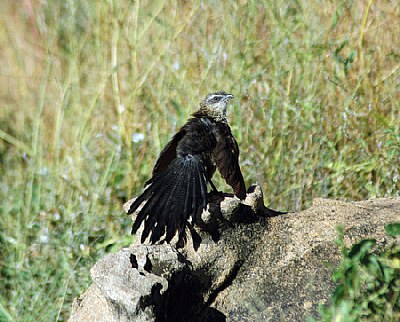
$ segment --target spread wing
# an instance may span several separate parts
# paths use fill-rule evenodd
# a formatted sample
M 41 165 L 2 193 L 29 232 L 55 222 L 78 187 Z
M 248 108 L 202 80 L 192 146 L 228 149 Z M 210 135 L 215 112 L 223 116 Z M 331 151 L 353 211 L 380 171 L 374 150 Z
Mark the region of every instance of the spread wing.
M 186 131 L 185 128 L 181 128 L 167 144 L 162 151 L 154 167 L 153 172 L 153 176 L 156 174 L 161 172 L 165 170 L 168 166 L 176 157 L 177 156 L 176 151 L 177 146 L 180 141 L 185 135 Z
M 217 124 L 218 136 L 217 143 L 216 147 L 214 151 L 214 155 L 217 167 L 222 176 L 226 181 L 233 189 L 236 196 L 243 200 L 246 198 L 246 189 L 243 177 L 240 168 L 238 160 L 239 158 L 239 150 L 238 145 L 235 139 L 232 134 L 228 124 L 222 123 Z

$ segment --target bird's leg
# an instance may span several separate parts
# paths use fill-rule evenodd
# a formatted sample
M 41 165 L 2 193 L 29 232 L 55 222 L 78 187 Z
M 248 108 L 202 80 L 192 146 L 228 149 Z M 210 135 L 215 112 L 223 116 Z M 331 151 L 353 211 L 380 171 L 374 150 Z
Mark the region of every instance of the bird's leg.
M 210 199 L 209 198 L 209 202 L 221 202 L 224 198 L 224 193 L 218 190 L 214 184 L 211 180 L 210 178 L 208 181 L 210 184 L 212 189 L 208 195 Z

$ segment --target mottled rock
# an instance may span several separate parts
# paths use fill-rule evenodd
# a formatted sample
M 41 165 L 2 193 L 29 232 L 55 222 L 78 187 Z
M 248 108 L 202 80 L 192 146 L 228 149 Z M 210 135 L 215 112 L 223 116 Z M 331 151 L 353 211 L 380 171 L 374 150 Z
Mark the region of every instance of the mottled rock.
M 334 286 L 331 277 L 331 271 L 340 261 L 339 250 L 335 243 L 337 226 L 342 225 L 345 232 L 345 242 L 349 245 L 364 238 L 375 238 L 382 244 L 386 243 L 384 225 L 390 222 L 400 221 L 400 199 L 376 199 L 359 202 L 347 202 L 317 198 L 311 208 L 301 212 L 266 218 L 271 213 L 264 207 L 262 193 L 258 186 L 253 186 L 244 203 L 229 195 L 221 203 L 217 202 L 210 206 L 211 213 L 203 212 L 204 227 L 189 231 L 186 246 L 177 249 L 174 245 L 144 245 L 136 244 L 115 254 L 106 255 L 91 270 L 93 284 L 79 299 L 75 300 L 70 321 L 265 321 L 305 321 L 307 317 L 316 315 L 318 304 L 329 302 Z M 128 202 L 124 207 L 125 211 L 130 207 Z

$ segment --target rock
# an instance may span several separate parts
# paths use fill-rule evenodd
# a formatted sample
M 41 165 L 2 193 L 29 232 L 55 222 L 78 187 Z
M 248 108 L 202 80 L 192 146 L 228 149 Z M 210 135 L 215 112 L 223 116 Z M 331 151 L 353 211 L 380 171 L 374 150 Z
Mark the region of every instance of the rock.
M 328 303 L 334 288 L 330 273 L 340 260 L 339 250 L 335 243 L 337 237 L 336 226 L 343 225 L 345 233 L 345 241 L 348 246 L 364 238 L 374 238 L 385 244 L 384 224 L 400 220 L 400 199 L 376 199 L 359 202 L 347 202 L 317 198 L 310 209 L 300 212 L 266 218 L 271 212 L 264 207 L 261 187 L 253 186 L 245 201 L 240 203 L 238 199 L 231 196 L 212 205 L 212 214 L 204 211 L 202 218 L 208 233 L 198 228 L 189 233 L 186 246 L 177 249 L 173 244 L 147 245 L 136 244 L 115 254 L 106 255 L 90 270 L 94 282 L 81 298 L 75 300 L 70 321 L 269 321 L 303 321 L 312 316 L 316 316 L 319 303 Z M 129 208 L 129 201 L 124 207 L 125 211 Z

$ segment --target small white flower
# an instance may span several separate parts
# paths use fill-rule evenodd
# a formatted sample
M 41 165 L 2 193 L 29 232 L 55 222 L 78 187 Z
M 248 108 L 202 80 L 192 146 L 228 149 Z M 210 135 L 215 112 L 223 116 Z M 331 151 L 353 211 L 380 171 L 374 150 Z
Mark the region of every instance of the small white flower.
M 120 104 L 118 107 L 118 113 L 121 114 L 127 109 L 125 107 L 124 104 Z
M 173 64 L 173 69 L 175 70 L 179 70 L 180 69 L 180 65 L 178 61 L 175 61 Z
M 133 133 L 132 136 L 132 141 L 133 143 L 137 143 L 144 140 L 145 136 L 143 133 Z
M 43 243 L 47 243 L 49 238 L 48 237 L 47 235 L 40 235 L 40 242 Z

